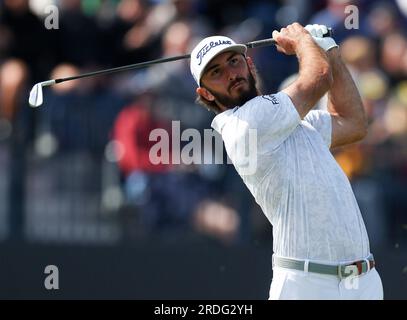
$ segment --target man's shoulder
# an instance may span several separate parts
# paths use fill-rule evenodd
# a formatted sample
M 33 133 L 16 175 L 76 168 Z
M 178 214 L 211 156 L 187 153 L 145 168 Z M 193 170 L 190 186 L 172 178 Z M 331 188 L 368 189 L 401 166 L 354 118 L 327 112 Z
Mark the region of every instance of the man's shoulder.
M 248 111 L 251 109 L 249 108 L 258 107 L 262 108 L 265 107 L 278 107 L 283 105 L 287 105 L 291 103 L 291 101 L 287 95 L 287 94 L 281 91 L 278 91 L 280 92 L 270 94 L 260 95 L 259 95 L 252 99 L 248 101 L 240 108 L 242 113 L 243 109 L 244 111 Z
M 271 102 L 273 105 L 277 105 L 280 104 L 280 99 L 275 95 L 277 94 L 270 94 L 268 95 L 264 95 L 258 96 L 261 98 Z
M 213 128 L 220 133 L 225 124 L 235 121 L 241 121 L 257 128 L 259 123 L 264 123 L 265 126 L 268 122 L 264 120 L 270 120 L 269 118 L 273 117 L 277 114 L 284 114 L 284 111 L 276 112 L 282 107 L 287 107 L 290 102 L 289 97 L 282 91 L 273 94 L 259 95 L 249 100 L 241 106 L 238 106 L 232 109 L 229 109 L 215 116 L 212 122 L 212 128 Z

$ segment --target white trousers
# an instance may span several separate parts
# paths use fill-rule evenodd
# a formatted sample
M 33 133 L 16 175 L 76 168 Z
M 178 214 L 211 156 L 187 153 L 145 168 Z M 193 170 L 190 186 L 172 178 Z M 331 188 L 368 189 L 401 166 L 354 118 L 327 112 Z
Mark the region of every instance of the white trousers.
M 337 276 L 314 273 L 282 268 L 274 266 L 273 271 L 273 279 L 271 283 L 269 300 L 383 300 L 383 288 L 381 280 L 376 268 L 374 268 L 368 272 L 359 276 L 341 279 Z

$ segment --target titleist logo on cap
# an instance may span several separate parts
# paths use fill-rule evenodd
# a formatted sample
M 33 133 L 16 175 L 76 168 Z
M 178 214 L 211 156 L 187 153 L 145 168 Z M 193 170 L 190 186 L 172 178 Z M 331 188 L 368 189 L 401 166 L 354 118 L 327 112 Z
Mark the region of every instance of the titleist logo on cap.
M 231 41 L 225 40 L 221 40 L 217 41 L 213 41 L 208 44 L 205 45 L 197 54 L 196 58 L 200 60 L 199 61 L 198 65 L 201 65 L 202 61 L 204 57 L 211 49 L 220 45 L 231 45 L 232 43 Z

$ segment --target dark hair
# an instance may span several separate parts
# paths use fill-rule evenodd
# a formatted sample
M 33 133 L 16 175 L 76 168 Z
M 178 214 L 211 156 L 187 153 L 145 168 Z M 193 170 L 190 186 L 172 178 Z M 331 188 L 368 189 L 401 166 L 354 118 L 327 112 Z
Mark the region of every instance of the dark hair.
M 215 113 L 215 114 L 219 114 L 221 111 L 221 110 L 215 101 L 210 101 L 201 96 L 202 95 L 197 94 L 197 96 L 195 102 L 196 103 L 204 107 L 209 111 L 211 111 Z
M 217 114 L 221 113 L 221 109 L 215 101 L 210 101 L 201 96 L 198 93 L 196 98 L 195 103 L 200 105 L 204 107 L 209 111 L 211 111 Z M 254 68 L 254 73 L 253 77 L 255 80 L 255 86 L 257 90 L 257 91 L 259 95 L 261 91 L 260 89 L 261 85 L 261 81 L 256 68 Z M 201 85 L 201 87 L 205 88 L 208 90 L 204 85 Z

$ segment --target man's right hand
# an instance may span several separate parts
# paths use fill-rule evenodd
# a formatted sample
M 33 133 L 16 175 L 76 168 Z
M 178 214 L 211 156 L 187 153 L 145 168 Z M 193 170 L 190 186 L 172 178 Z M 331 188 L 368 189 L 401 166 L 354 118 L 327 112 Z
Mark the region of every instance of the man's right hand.
M 280 32 L 276 31 L 273 31 L 272 36 L 276 43 L 278 51 L 283 53 L 287 55 L 292 55 L 297 54 L 301 43 L 309 41 L 314 41 L 310 33 L 302 26 L 298 23 L 293 23 L 284 28 L 281 29 Z
M 279 47 L 279 51 L 288 54 L 296 54 L 299 62 L 299 75 L 295 82 L 283 90 L 291 99 L 301 118 L 304 118 L 320 99 L 331 87 L 333 80 L 330 64 L 326 53 L 320 48 L 306 29 L 297 23 L 284 28 L 279 32 L 274 32 L 273 35 Z

